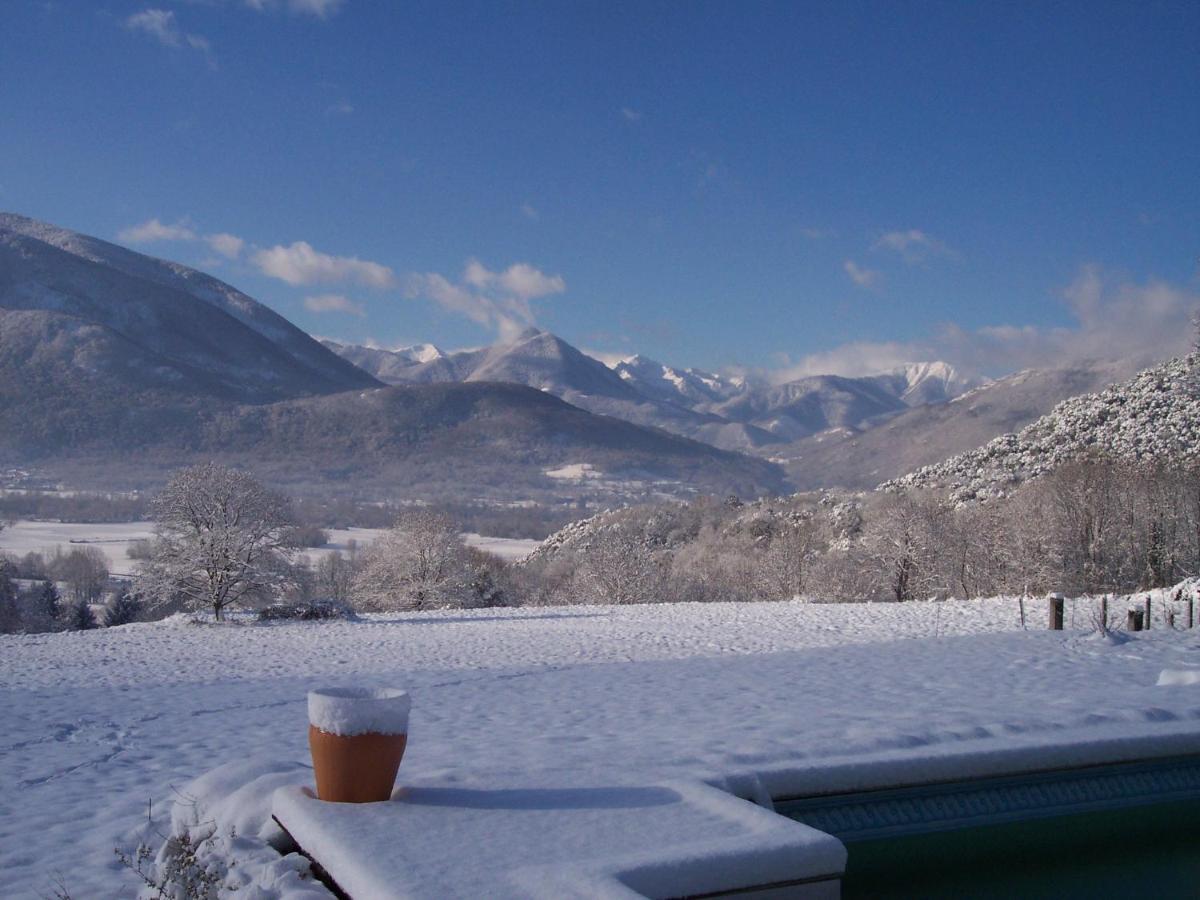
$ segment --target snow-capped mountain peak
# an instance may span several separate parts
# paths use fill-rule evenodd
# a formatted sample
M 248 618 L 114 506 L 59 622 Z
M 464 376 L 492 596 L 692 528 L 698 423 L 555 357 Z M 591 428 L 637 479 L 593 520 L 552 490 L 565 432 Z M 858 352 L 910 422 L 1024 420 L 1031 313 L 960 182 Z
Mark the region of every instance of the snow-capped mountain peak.
M 877 384 L 900 399 L 907 406 L 912 407 L 947 402 L 985 383 L 985 379 L 963 374 L 950 364 L 943 361 L 920 361 L 897 367 L 888 372 L 869 378 Z
M 447 358 L 447 354 L 434 344 L 430 343 L 422 343 L 410 346 L 398 348 L 393 352 L 410 360 L 415 363 L 429 363 L 441 359 Z

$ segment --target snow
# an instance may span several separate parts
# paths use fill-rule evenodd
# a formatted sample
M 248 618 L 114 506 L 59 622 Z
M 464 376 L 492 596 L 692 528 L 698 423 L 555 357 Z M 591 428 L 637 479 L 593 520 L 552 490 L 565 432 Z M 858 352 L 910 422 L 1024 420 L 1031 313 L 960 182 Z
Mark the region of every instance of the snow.
M 148 522 L 112 523 L 70 523 L 47 521 L 20 520 L 5 527 L 0 533 L 0 552 L 21 556 L 31 552 L 50 554 L 58 546 L 64 553 L 86 546 L 94 546 L 106 555 L 110 571 L 115 574 L 132 574 L 134 564 L 125 553 L 134 542 L 151 538 L 154 526 Z
M 108 560 L 110 572 L 117 575 L 133 575 L 135 565 L 126 552 L 136 542 L 153 537 L 153 522 L 111 523 L 80 523 L 49 521 L 19 520 L 0 530 L 0 552 L 20 556 L 30 552 L 50 554 L 58 547 L 65 553 L 82 546 L 95 546 L 103 552 Z M 299 553 L 315 564 L 321 557 L 334 552 L 348 552 L 354 544 L 361 550 L 378 538 L 384 529 L 352 527 L 344 529 L 327 529 L 329 542 L 320 548 L 305 548 Z M 533 540 L 500 538 L 468 532 L 462 535 L 466 544 L 509 560 L 523 558 L 540 543 Z
M 187 835 L 198 848 L 197 858 L 207 870 L 221 874 L 221 898 L 254 898 L 260 900 L 284 896 L 292 900 L 328 900 L 333 895 L 313 878 L 308 860 L 291 850 L 290 841 L 272 817 L 272 801 L 275 791 L 311 776 L 311 770 L 301 764 L 255 758 L 227 763 L 209 771 L 179 790 L 171 812 L 171 835 Z M 168 841 L 159 853 L 160 862 L 174 848 Z M 145 836 L 151 840 L 162 837 L 152 833 Z
M 1108 457 L 1128 461 L 1169 461 L 1176 464 L 1195 461 L 1200 443 L 1200 396 L 1192 387 L 1195 359 L 1172 359 L 1101 391 L 1064 400 L 1051 411 L 1014 434 L 1003 434 L 981 447 L 884 483 L 882 489 L 898 489 L 950 487 L 952 499 L 961 502 L 1000 495 L 1019 483 L 1037 477 L 1101 448 Z
M 455 782 L 404 788 L 397 801 L 359 807 L 322 803 L 301 788 L 283 789 L 275 796 L 275 813 L 301 845 L 325 867 L 343 889 L 355 897 L 519 898 L 682 896 L 840 874 L 846 851 L 838 840 L 704 784 L 684 782 L 646 785 L 578 780 L 551 781 L 528 779 L 515 781 Z
M 309 724 L 323 732 L 341 736 L 351 736 L 370 733 L 393 735 L 407 734 L 411 699 L 404 690 L 393 688 L 320 688 L 308 692 L 308 708 Z
M 471 532 L 467 532 L 462 535 L 464 541 L 467 545 L 509 561 L 523 559 L 539 546 L 541 542 L 533 539 L 502 538 L 486 536 Z
M 194 778 L 223 763 L 268 759 L 247 769 L 245 780 L 304 784 L 308 758 L 306 696 L 313 688 L 402 686 L 413 698 L 410 741 L 397 783 L 404 789 L 702 784 L 765 800 L 821 784 L 984 767 L 1026 765 L 1156 747 L 1200 750 L 1200 692 L 1187 686 L 1155 687 L 1163 671 L 1200 670 L 1200 631 L 1155 630 L 1131 634 L 1122 644 L 1093 640 L 1084 632 L 1021 631 L 1013 600 L 843 605 L 805 603 L 681 604 L 476 610 L 365 617 L 361 622 L 200 625 L 138 624 L 89 632 L 0 637 L 0 702 L 6 726 L 0 752 L 0 897 L 29 898 L 51 893 L 57 875 L 76 897 L 131 895 L 134 883 L 113 857 L 114 845 L 129 847 L 142 838 L 149 800 L 158 819 Z M 196 810 L 205 820 L 237 821 L 238 842 L 263 840 L 265 783 L 223 808 Z M 1068 600 L 1067 624 L 1083 625 L 1089 617 Z M 1044 622 L 1044 606 L 1030 603 L 1029 622 Z M 239 777 L 224 777 L 226 794 L 240 790 Z
M 1177 670 L 1165 669 L 1160 674 L 1156 685 L 1161 686 L 1200 685 L 1200 669 L 1189 669 Z
M 600 477 L 601 473 L 588 463 L 567 464 L 553 469 L 545 470 L 546 477 L 567 481 L 579 481 L 590 478 Z

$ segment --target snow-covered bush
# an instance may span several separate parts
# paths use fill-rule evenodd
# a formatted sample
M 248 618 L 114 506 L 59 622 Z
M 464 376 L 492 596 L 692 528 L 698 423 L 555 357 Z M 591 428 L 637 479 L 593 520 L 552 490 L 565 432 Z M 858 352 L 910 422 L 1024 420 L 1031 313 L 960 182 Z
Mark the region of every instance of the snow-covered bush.
M 297 764 L 260 759 L 247 759 L 225 764 L 199 777 L 182 789 L 173 805 L 169 825 L 164 833 L 156 822 L 148 822 L 141 839 L 133 850 L 116 849 L 117 855 L 139 885 L 138 900 L 236 900 L 247 897 L 264 900 L 330 900 L 332 894 L 312 876 L 309 861 L 298 852 L 271 817 L 271 796 L 277 787 L 311 780 L 311 770 Z
M 403 511 L 391 527 L 363 553 L 361 567 L 354 580 L 351 595 L 356 608 L 369 611 L 398 611 L 470 606 L 475 598 L 471 585 L 473 574 L 470 556 L 458 530 L 447 516 L 424 508 Z
M 257 619 L 264 622 L 279 621 L 309 621 L 352 620 L 357 618 L 352 607 L 345 603 L 327 599 L 307 602 L 285 602 L 272 604 L 257 611 Z

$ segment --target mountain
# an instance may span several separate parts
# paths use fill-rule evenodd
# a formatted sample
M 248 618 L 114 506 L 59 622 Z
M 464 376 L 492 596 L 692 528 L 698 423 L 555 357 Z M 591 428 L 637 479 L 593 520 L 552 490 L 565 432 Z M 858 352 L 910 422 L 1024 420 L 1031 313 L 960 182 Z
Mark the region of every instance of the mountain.
M 727 400 L 704 407 L 710 411 L 729 420 L 755 425 L 785 441 L 791 441 L 835 427 L 860 426 L 882 417 L 896 414 L 907 408 L 903 400 L 872 380 L 844 378 L 839 376 L 812 376 L 779 385 L 752 386 Z
M 128 341 L 154 357 L 155 380 L 161 380 L 164 371 L 174 370 L 188 391 L 258 401 L 304 396 L 379 385 L 375 379 L 325 348 L 281 316 L 227 284 L 188 267 L 141 255 L 103 241 L 13 214 L 0 214 L 0 307 L 9 310 L 38 310 L 111 332 L 112 342 Z M 104 354 L 95 353 L 91 364 L 102 367 L 113 363 Z M 136 373 L 126 368 L 120 375 L 127 380 Z
M 883 375 L 858 378 L 814 376 L 780 385 L 669 366 L 644 356 L 624 358 L 610 368 L 553 334 L 532 327 L 514 340 L 480 350 L 438 355 L 428 361 L 418 360 L 412 350 L 386 351 L 327 342 L 327 346 L 387 383 L 408 384 L 432 381 L 490 381 L 520 383 L 543 390 L 582 408 L 700 440 L 724 449 L 773 453 L 777 447 L 832 428 L 866 428 L 917 405 L 943 402 L 979 383 L 962 376 L 945 363 L 918 363 Z
M 1197 388 L 1198 359 L 1173 359 L 1100 391 L 1077 396 L 1057 404 L 1053 410 L 1017 432 L 1004 434 L 980 447 L 920 469 L 883 486 L 889 487 L 949 489 L 955 499 L 962 501 L 995 495 L 1025 480 L 1046 473 L 1067 462 L 1096 453 L 1115 459 L 1180 463 L 1200 461 L 1200 392 Z
M 726 377 L 691 368 L 678 369 L 640 355 L 636 355 L 619 361 L 613 369 L 624 381 L 644 396 L 667 402 L 681 403 L 693 408 L 698 404 L 715 403 L 732 397 L 745 387 L 744 379 Z
M 609 369 L 623 384 L 619 386 L 600 363 L 553 335 L 532 328 L 515 341 L 482 350 L 445 354 L 431 363 L 445 365 L 435 380 L 517 379 L 593 412 L 659 428 L 725 449 L 751 452 L 784 466 L 792 486 L 804 490 L 838 487 L 862 490 L 983 445 L 1001 434 L 1022 428 L 1067 398 L 1101 389 L 1134 373 L 1142 364 L 1135 360 L 1084 361 L 1067 366 L 1019 372 L 990 382 L 963 374 L 943 361 L 918 362 L 876 375 L 853 377 L 815 375 L 776 385 L 752 378 L 735 378 L 670 366 L 641 355 L 621 359 Z M 417 380 L 428 372 L 411 351 L 373 351 L 329 345 L 356 362 L 376 353 L 388 354 L 364 366 L 385 381 Z
M 401 386 L 227 410 L 207 421 L 195 440 L 197 448 L 278 472 L 277 480 L 335 479 L 352 472 L 356 491 L 371 483 L 378 495 L 416 497 L 432 500 L 475 498 L 529 501 L 610 503 L 664 495 L 683 496 L 706 493 L 758 496 L 787 489 L 780 469 L 771 463 L 577 408 L 543 391 L 511 383 L 472 382 Z
M 617 372 L 551 333 L 531 328 L 513 342 L 498 345 L 474 356 L 467 381 L 509 381 L 528 385 L 553 394 L 568 402 L 597 414 L 609 416 L 691 438 L 728 450 L 746 450 L 773 441 L 772 437 L 759 429 L 707 412 L 694 410 L 684 404 L 645 395 L 626 382 Z
M 1051 410 L 1059 401 L 1102 388 L 1129 376 L 1139 367 L 1133 361 L 1085 361 L 1065 367 L 1022 371 L 988 383 L 942 404 L 935 403 L 912 408 L 869 429 L 843 429 L 810 436 L 775 453 L 798 489 L 807 490 L 834 486 L 867 490 L 885 481 L 978 447 L 1003 433 L 1016 431 Z
M 539 389 L 591 412 L 666 431 L 729 450 L 747 450 L 777 440 L 763 430 L 708 413 L 694 410 L 668 396 L 644 394 L 612 369 L 553 334 L 533 327 L 512 340 L 479 350 L 461 351 L 422 363 L 414 363 L 409 351 L 384 351 L 327 342 L 328 346 L 389 384 L 409 384 L 438 381 L 516 383 Z
M 386 349 L 346 344 L 326 339 L 321 341 L 325 347 L 386 384 L 415 384 L 460 381 L 455 360 L 431 343 L 395 349 Z
M 607 366 L 582 352 L 554 334 L 530 327 L 514 341 L 499 344 L 487 349 L 474 360 L 469 373 L 464 376 L 464 381 L 488 381 L 524 384 L 565 398 L 571 395 L 604 397 L 633 402 L 644 399 Z
M 80 487 L 146 487 L 187 462 L 212 458 L 244 464 L 297 492 L 336 485 L 339 493 L 358 492 L 367 499 L 391 498 L 532 500 L 601 502 L 659 494 L 687 495 L 700 491 L 756 494 L 784 489 L 783 473 L 773 464 L 579 409 L 530 386 L 480 381 L 389 387 L 243 293 L 204 273 L 19 216 L 0 215 L 0 460 L 62 471 Z M 539 334 L 529 336 L 522 349 L 480 351 L 471 369 L 510 378 L 520 370 L 529 381 L 562 370 L 568 383 L 596 391 L 605 383 L 622 393 L 629 390 L 611 370 Z M 420 367 L 455 366 L 475 357 L 423 347 L 378 358 Z
M 907 406 L 914 407 L 947 402 L 986 383 L 985 379 L 963 375 L 946 362 L 934 361 L 912 363 L 881 375 L 870 378 L 901 399 Z
M 778 385 L 754 379 L 725 377 L 694 369 L 678 369 L 639 355 L 619 361 L 613 370 L 643 395 L 687 406 L 695 412 L 713 415 L 770 435 L 770 439 L 757 441 L 757 446 L 795 441 L 834 428 L 867 428 L 915 406 L 945 402 L 979 385 L 982 380 L 966 377 L 944 362 L 915 363 L 880 375 L 853 378 L 827 375 L 810 376 Z

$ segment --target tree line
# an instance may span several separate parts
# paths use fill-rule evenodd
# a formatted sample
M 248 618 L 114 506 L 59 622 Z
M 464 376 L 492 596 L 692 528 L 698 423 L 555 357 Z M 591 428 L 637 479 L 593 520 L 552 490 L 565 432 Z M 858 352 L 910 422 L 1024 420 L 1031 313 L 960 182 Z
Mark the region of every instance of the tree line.
M 298 526 L 294 505 L 244 472 L 209 463 L 181 470 L 150 504 L 156 536 L 136 550 L 138 578 L 112 592 L 103 611 L 110 624 L 183 610 L 206 610 L 221 620 L 231 608 L 259 609 L 264 618 L 313 618 L 351 613 L 501 606 L 689 601 L 730 602 L 805 598 L 815 601 L 896 601 L 1014 595 L 1127 593 L 1172 585 L 1200 574 L 1200 467 L 1117 462 L 1098 455 L 1066 464 L 985 503 L 956 505 L 933 491 L 884 491 L 862 494 L 810 494 L 744 503 L 734 498 L 648 504 L 609 511 L 569 526 L 520 563 L 509 563 L 464 545 L 460 525 L 444 512 L 420 506 L 399 509 L 385 533 L 370 545 L 305 555 L 297 547 L 322 543 L 321 531 Z M 85 627 L 108 574 L 98 550 L 86 547 L 44 558 L 35 554 L 0 564 L 0 630 L 25 630 Z
M 541 574 L 541 591 L 558 602 L 632 602 L 649 597 L 671 600 L 780 600 L 802 596 L 815 601 L 892 601 L 999 596 L 1124 593 L 1169 586 L 1200 574 L 1200 467 L 1119 462 L 1097 456 L 1067 463 L 989 502 L 958 505 L 934 491 L 879 491 L 870 493 L 809 495 L 745 504 L 735 501 L 628 509 L 604 515 L 533 565 Z

